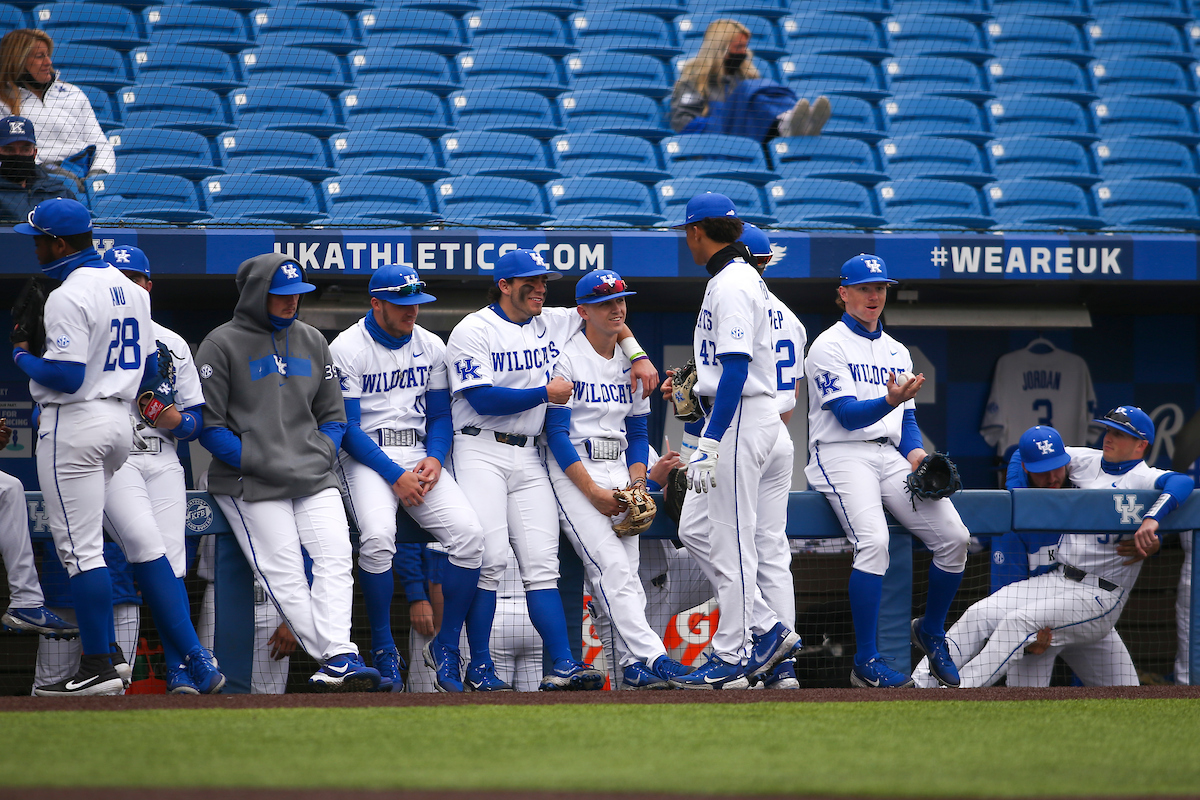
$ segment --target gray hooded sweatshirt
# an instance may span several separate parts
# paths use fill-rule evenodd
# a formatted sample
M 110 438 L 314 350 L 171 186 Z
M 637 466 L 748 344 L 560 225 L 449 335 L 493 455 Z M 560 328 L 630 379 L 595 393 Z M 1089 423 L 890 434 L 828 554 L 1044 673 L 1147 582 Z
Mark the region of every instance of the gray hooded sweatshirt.
M 267 313 L 268 291 L 272 277 L 282 263 L 295 260 L 281 254 L 265 254 L 243 262 L 235 278 L 240 295 L 232 320 L 214 329 L 201 344 L 196 357 L 205 397 L 205 429 L 225 428 L 241 440 L 240 469 L 222 460 L 216 446 L 209 474 L 209 492 L 257 501 L 307 497 L 327 488 L 340 488 L 335 472 L 337 445 L 318 426 L 346 421 L 344 404 L 328 344 L 320 331 L 296 319 L 284 330 L 274 331 Z

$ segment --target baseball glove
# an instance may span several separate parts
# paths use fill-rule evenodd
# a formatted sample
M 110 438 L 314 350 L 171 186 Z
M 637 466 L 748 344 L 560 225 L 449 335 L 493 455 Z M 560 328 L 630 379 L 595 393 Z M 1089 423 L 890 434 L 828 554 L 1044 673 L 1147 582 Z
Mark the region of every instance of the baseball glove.
M 656 503 L 646 490 L 644 484 L 639 483 L 615 492 L 616 497 L 629 507 L 628 513 L 623 519 L 612 526 L 614 531 L 619 537 L 634 536 L 642 533 L 650 527 L 656 515 Z
M 157 427 L 157 420 L 164 411 L 175 404 L 175 371 L 173 359 L 169 349 L 165 344 L 160 341 L 156 343 L 158 348 L 158 368 L 156 373 L 147 377 L 140 386 L 137 402 L 139 412 L 144 420 L 153 427 Z
M 944 453 L 936 452 L 926 456 L 916 470 L 906 476 L 906 483 L 914 508 L 916 499 L 934 499 L 947 498 L 963 487 L 956 465 Z
M 30 352 L 40 357 L 44 349 L 45 333 L 43 319 L 46 297 L 41 281 L 34 276 L 26 281 L 18 295 L 12 309 L 13 329 L 10 333 L 10 341 L 14 344 L 25 341 Z
M 694 391 L 698 377 L 694 359 L 689 359 L 684 366 L 673 371 L 672 384 L 672 401 L 674 408 L 674 416 L 679 419 L 688 422 L 699 420 L 702 416 L 701 408 Z
M 663 500 L 667 515 L 678 525 L 680 520 L 684 502 L 689 490 L 689 484 L 686 469 L 682 467 L 675 467 L 669 473 L 663 491 Z

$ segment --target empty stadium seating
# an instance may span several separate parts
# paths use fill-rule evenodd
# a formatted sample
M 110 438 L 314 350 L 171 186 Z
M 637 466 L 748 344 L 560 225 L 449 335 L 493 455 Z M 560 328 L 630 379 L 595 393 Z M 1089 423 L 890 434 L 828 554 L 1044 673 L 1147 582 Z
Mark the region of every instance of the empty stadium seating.
M 513 178 L 482 176 L 453 176 L 435 182 L 433 189 L 438 211 L 447 221 L 465 225 L 480 224 L 538 225 L 552 219 L 538 185 Z
M 93 218 L 101 223 L 115 224 L 128 220 L 139 224 L 156 223 L 188 224 L 208 220 L 210 215 L 201 210 L 193 183 L 181 177 L 170 175 L 131 173 L 115 173 L 96 177 L 87 181 L 87 195 Z
M 777 170 L 783 178 L 821 178 L 850 181 L 871 186 L 888 179 L 887 174 L 880 171 L 873 149 L 867 143 L 854 139 L 824 136 L 812 137 L 777 138 L 769 144 Z
M 329 223 L 336 225 L 348 224 L 353 225 L 371 224 L 382 225 L 416 225 L 428 223 L 440 218 L 431 205 L 427 188 L 414 180 L 396 177 L 378 176 L 349 176 L 328 179 L 322 183 L 322 194 L 329 212 Z
M 513 178 L 541 183 L 556 178 L 562 177 L 562 173 L 549 163 L 542 142 L 528 135 L 483 131 L 462 131 L 442 137 L 441 143 L 447 167 L 452 175 L 480 175 Z
M 940 227 L 953 227 L 977 229 L 987 229 L 996 223 L 986 212 L 986 208 L 978 191 L 968 185 L 935 180 L 908 179 L 885 182 L 877 187 L 882 208 L 889 227 L 935 228 Z
M 299 132 L 324 137 L 347 130 L 338 118 L 335 103 L 326 94 L 309 89 L 255 86 L 244 90 L 237 90 L 230 95 L 230 102 L 235 121 L 240 128 Z
M 223 223 L 301 225 L 322 223 L 326 218 L 319 205 L 314 185 L 306 180 L 290 176 L 251 174 L 234 174 L 215 177 L 202 182 L 204 201 L 213 221 Z
M 149 128 L 125 128 L 108 137 L 116 155 L 118 171 L 124 173 L 152 173 L 177 176 L 191 180 L 202 179 L 215 174 L 223 174 L 225 170 L 214 165 L 212 152 L 207 140 L 197 133 Z
M 588 224 L 596 222 L 611 222 L 643 226 L 653 225 L 663 221 L 663 216 L 657 213 L 652 196 L 648 188 L 642 184 L 631 181 L 612 178 L 574 177 L 550 182 L 546 187 L 551 209 L 558 224 Z
M 942 180 L 980 186 L 991 182 L 995 179 L 988 168 L 978 147 L 965 141 L 916 135 L 901 137 L 884 141 L 879 148 L 883 159 L 885 170 L 893 180 L 913 178 Z
M 749 138 L 714 134 L 671 136 L 659 143 L 667 167 L 675 177 L 695 177 L 739 180 L 758 185 L 779 179 L 779 174 L 770 169 L 760 145 Z
M 872 192 L 862 185 L 850 182 L 815 178 L 797 178 L 777 181 L 767 185 L 766 190 L 774 214 L 778 219 L 780 225 L 802 226 L 808 223 L 831 223 L 861 227 L 875 227 L 883 224 L 884 219 L 876 213 L 872 200 Z
M 1001 227 L 1055 226 L 1068 229 L 1097 230 L 1105 226 L 1105 221 L 1092 213 L 1087 191 L 1082 188 L 1061 182 L 1031 179 L 1000 180 L 984 189 L 990 202 L 993 216 Z
M 330 143 L 333 155 L 340 171 L 349 175 L 373 175 L 406 178 L 419 181 L 433 181 L 447 176 L 451 173 L 445 167 L 438 148 L 427 138 L 416 134 L 368 130 L 354 131 L 332 137 Z
M 550 149 L 564 175 L 580 177 L 588 176 L 625 179 L 648 183 L 654 183 L 671 177 L 670 173 L 661 167 L 655 146 L 641 138 L 601 133 L 571 133 L 556 137 L 550 141 Z

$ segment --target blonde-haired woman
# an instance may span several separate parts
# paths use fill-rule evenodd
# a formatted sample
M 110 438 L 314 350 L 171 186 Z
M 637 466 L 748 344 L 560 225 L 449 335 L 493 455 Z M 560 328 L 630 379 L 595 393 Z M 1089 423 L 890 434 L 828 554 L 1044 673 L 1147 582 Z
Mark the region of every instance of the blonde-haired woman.
M 708 26 L 698 54 L 683 65 L 672 96 L 670 123 L 676 133 L 719 133 L 748 136 L 762 142 L 775 136 L 816 136 L 832 114 L 828 98 L 821 96 L 810 106 L 808 99 L 797 99 L 792 89 L 761 77 L 753 62 L 753 52 L 749 49 L 750 31 L 746 26 L 732 19 L 717 19 Z
M 0 41 L 0 99 L 11 115 L 26 117 L 33 122 L 38 138 L 38 163 L 56 173 L 73 178 L 80 186 L 84 175 L 116 171 L 116 162 L 113 150 L 97 121 L 87 96 L 81 89 L 60 79 L 52 64 L 53 41 L 45 32 L 34 29 L 19 29 L 8 32 Z

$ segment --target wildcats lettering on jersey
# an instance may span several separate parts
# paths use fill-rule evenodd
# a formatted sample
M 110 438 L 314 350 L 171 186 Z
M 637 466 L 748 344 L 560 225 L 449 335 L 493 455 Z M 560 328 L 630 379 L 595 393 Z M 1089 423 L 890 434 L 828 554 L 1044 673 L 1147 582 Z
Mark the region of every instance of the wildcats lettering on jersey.
M 1047 389 L 1058 391 L 1061 385 L 1062 373 L 1057 371 L 1037 370 L 1023 372 L 1023 380 L 1022 391 Z
M 633 402 L 629 384 L 618 385 L 607 383 L 594 383 L 579 381 L 574 381 L 574 398 L 579 401 L 591 403 L 612 402 L 628 405 Z
M 847 366 L 855 383 L 864 383 L 883 386 L 887 384 L 889 374 L 895 375 L 903 371 L 903 367 L 882 367 L 866 364 L 848 364 Z
M 362 394 L 383 393 L 399 388 L 423 388 L 432 369 L 428 366 L 420 365 L 405 369 L 401 368 L 387 372 L 371 373 L 362 375 Z
M 494 372 L 517 372 L 535 369 L 544 369 L 553 363 L 561 353 L 554 342 L 550 341 L 545 347 L 515 351 L 492 352 L 492 368 Z

